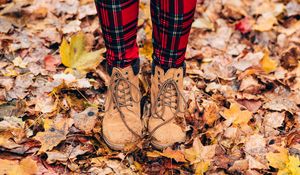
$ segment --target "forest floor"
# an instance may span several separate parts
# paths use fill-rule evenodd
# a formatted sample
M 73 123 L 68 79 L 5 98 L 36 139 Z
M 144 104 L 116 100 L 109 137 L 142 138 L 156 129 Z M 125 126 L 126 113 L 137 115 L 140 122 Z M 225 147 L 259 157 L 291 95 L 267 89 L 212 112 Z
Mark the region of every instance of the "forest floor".
M 93 0 L 0 0 L 0 175 L 63 174 L 192 174 L 223 175 L 227 174 L 264 175 L 300 175 L 300 109 L 300 0 L 199 0 L 187 50 L 187 72 L 184 81 L 184 96 L 187 102 L 186 120 L 188 125 L 186 142 L 163 150 L 155 150 L 145 139 L 140 145 L 127 145 L 126 151 L 120 152 L 109 149 L 103 140 L 101 133 L 102 107 L 107 89 L 109 78 L 103 67 L 105 60 L 101 54 L 105 52 L 103 40 Z M 140 86 L 145 96 L 149 96 L 151 51 L 152 53 L 149 1 L 141 0 L 140 7 L 137 42 L 140 48 L 141 63 Z M 149 118 L 149 103 L 145 97 L 143 119 Z M 74 48 L 81 50 L 80 54 L 71 56 Z

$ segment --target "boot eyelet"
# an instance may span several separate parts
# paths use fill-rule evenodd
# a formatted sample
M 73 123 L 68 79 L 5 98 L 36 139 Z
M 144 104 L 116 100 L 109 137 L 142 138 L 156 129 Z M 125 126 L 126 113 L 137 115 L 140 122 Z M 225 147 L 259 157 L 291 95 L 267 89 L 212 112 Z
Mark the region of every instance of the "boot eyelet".
M 128 75 L 128 72 L 125 72 L 126 75 Z
M 160 71 L 158 71 L 158 75 L 160 75 Z
M 180 73 L 178 73 L 177 76 L 178 78 L 180 75 Z
M 175 81 L 178 83 L 178 80 Z

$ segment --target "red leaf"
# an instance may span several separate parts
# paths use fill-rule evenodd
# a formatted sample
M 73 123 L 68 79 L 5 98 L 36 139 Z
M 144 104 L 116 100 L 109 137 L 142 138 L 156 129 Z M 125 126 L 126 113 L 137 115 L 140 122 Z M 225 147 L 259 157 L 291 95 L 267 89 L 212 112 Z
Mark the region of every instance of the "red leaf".
M 236 22 L 235 29 L 240 31 L 240 32 L 244 34 L 250 32 L 251 30 L 252 25 L 249 19 L 247 18 L 245 18 L 241 20 L 237 23 Z
M 57 59 L 51 55 L 48 55 L 44 57 L 44 59 L 45 69 L 49 71 L 54 71 L 52 72 L 56 71 L 56 67 L 60 64 L 61 64 L 61 61 L 58 59 Z

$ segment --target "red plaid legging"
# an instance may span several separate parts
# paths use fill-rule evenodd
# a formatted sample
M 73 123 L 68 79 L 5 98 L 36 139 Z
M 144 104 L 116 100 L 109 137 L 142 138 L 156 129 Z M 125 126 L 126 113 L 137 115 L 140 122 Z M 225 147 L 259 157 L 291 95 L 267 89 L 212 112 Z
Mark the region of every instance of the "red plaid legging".
M 192 24 L 197 0 L 151 0 L 151 15 L 153 27 L 153 58 L 154 62 L 164 68 L 179 67 L 184 63 L 186 48 L 191 27 Z M 95 0 L 96 5 L 105 43 L 107 49 L 106 56 L 107 61 L 110 66 L 124 67 L 130 64 L 139 57 L 138 52 L 138 47 L 136 41 L 138 16 L 139 0 Z

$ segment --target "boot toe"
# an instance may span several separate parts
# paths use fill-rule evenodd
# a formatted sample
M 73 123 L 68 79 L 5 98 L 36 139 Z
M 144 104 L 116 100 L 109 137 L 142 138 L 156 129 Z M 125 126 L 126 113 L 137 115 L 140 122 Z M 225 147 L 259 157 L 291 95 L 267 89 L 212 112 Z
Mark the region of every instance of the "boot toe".
M 102 134 L 103 132 L 103 137 L 105 141 L 109 146 L 111 148 L 115 150 L 123 150 L 126 145 L 135 142 L 140 138 L 134 134 L 130 131 L 128 129 L 125 125 L 122 120 L 116 121 L 104 120 L 103 123 Z M 141 122 L 137 120 L 135 121 L 129 121 L 130 126 L 129 127 L 139 135 L 141 136 L 142 128 Z
M 151 141 L 152 145 L 159 149 L 163 149 L 167 147 L 171 146 L 175 143 L 179 142 L 180 143 L 185 141 L 186 135 L 185 131 L 183 131 L 181 127 L 174 123 L 170 123 L 162 126 L 156 130 L 153 134 L 153 138 Z

